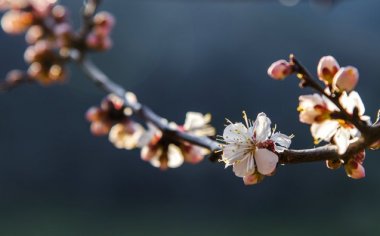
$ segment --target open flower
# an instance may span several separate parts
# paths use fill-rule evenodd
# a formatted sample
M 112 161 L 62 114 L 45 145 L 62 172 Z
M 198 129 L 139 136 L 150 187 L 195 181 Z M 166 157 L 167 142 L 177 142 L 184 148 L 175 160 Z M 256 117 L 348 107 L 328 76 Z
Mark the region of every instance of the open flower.
M 290 146 L 292 137 L 278 132 L 274 133 L 271 129 L 271 120 L 263 113 L 258 114 L 256 121 L 252 122 L 248 120 L 244 112 L 244 117 L 246 124 L 240 123 L 231 123 L 224 129 L 223 138 L 224 145 L 222 146 L 223 152 L 222 159 L 225 163 L 226 167 L 232 165 L 235 175 L 244 179 L 245 184 L 254 184 L 260 182 L 264 176 L 270 176 L 275 170 L 278 160 L 278 156 L 275 152 L 282 152 Z
M 344 154 L 346 151 L 350 143 L 354 142 L 356 138 L 360 136 L 359 132 L 355 126 L 349 122 L 342 119 L 332 119 L 330 115 L 334 112 L 339 111 L 338 109 L 331 110 L 325 111 L 324 119 L 318 120 L 318 119 L 313 122 L 311 126 L 311 132 L 316 144 L 322 141 L 330 142 L 332 141 L 337 146 L 339 154 Z M 353 91 L 348 95 L 344 92 L 340 98 L 340 102 L 343 107 L 349 114 L 353 113 L 355 108 L 359 109 L 358 110 L 358 115 L 361 119 L 366 121 L 370 119 L 366 116 L 364 116 L 365 109 L 362 101 L 358 93 Z M 315 106 L 318 111 L 320 104 L 316 104 Z
M 164 170 L 168 168 L 175 168 L 181 166 L 185 162 L 195 164 L 203 160 L 204 156 L 210 152 L 206 149 L 186 142 L 179 142 L 175 140 L 170 140 L 170 137 L 165 136 L 162 131 L 157 128 L 152 124 L 148 123 L 148 129 L 141 137 L 138 146 L 142 148 L 141 153 L 141 158 L 146 161 L 148 161 L 154 166 Z M 164 121 L 172 128 L 182 132 L 186 132 L 198 136 L 213 136 L 215 133 L 215 129 L 208 124 L 211 119 L 211 115 L 202 115 L 201 113 L 187 112 L 185 123 L 183 126 L 179 126 L 173 122 L 168 124 L 168 122 Z
M 117 148 L 130 150 L 136 148 L 140 139 L 141 136 L 145 133 L 145 129 L 139 124 L 131 120 L 127 120 L 126 122 L 117 124 L 112 127 L 109 132 L 109 138 L 110 142 L 114 144 Z

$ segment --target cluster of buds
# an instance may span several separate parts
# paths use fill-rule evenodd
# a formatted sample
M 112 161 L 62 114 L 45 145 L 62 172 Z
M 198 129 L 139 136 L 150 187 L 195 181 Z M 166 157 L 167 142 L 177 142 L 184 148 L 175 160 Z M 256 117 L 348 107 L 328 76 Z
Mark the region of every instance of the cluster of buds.
M 115 23 L 115 19 L 114 18 L 110 13 L 103 11 L 96 14 L 95 15 L 93 19 L 93 24 L 91 32 L 87 35 L 86 42 L 87 49 L 88 48 L 94 50 L 102 51 L 110 49 L 112 46 L 112 41 L 110 37 L 110 34 L 113 27 Z
M 86 118 L 91 124 L 91 131 L 94 135 L 99 136 L 108 135 L 110 142 L 114 144 L 117 148 L 130 150 L 136 148 L 141 148 L 141 157 L 144 161 L 148 161 L 154 166 L 164 170 L 168 168 L 175 168 L 180 166 L 184 162 L 195 164 L 203 160 L 204 156 L 210 153 L 208 149 L 193 145 L 187 142 L 183 142 L 175 139 L 160 130 L 149 122 L 147 130 L 142 126 L 131 119 L 132 111 L 124 105 L 124 100 L 112 94 L 103 99 L 99 107 L 91 107 L 86 114 Z M 215 135 L 215 129 L 209 123 L 212 117 L 208 114 L 204 115 L 194 112 L 187 112 L 184 125 L 178 125 L 173 122 L 169 123 L 165 120 L 164 123 L 173 130 L 180 132 L 185 132 L 197 136 L 206 136 L 210 137 Z M 128 92 L 126 95 L 127 99 L 130 103 L 136 103 L 137 99 L 133 93 Z
M 18 34 L 25 33 L 26 42 L 29 45 L 24 54 L 24 59 L 29 65 L 27 72 L 27 77 L 44 85 L 65 81 L 68 73 L 65 65 L 71 49 L 77 49 L 81 50 L 86 49 L 105 50 L 110 48 L 112 43 L 109 36 L 115 21 L 110 13 L 100 12 L 91 17 L 92 22 L 90 26 L 90 31 L 84 35 L 75 33 L 67 17 L 67 10 L 64 6 L 57 4 L 57 0 L 0 0 L 0 10 L 5 11 L 2 17 L 1 22 L 2 29 L 9 34 Z
M 152 124 L 148 123 L 148 129 L 141 138 L 139 142 L 139 147 L 141 147 L 141 157 L 144 161 L 148 161 L 155 167 L 165 170 L 169 168 L 175 168 L 180 166 L 185 162 L 193 164 L 196 164 L 203 160 L 205 155 L 209 154 L 209 150 L 189 143 L 176 140 L 174 140 L 158 129 Z M 166 121 L 162 121 L 167 124 L 170 128 L 179 132 L 185 132 L 197 136 L 206 136 L 210 137 L 215 135 L 215 130 L 209 123 L 211 120 L 211 114 L 202 115 L 201 113 L 193 112 L 187 112 L 184 125 L 179 126 L 173 122 L 169 123 Z
M 101 101 L 100 107 L 93 107 L 89 108 L 86 114 L 86 118 L 91 124 L 90 129 L 93 135 L 98 136 L 103 136 L 108 135 L 110 140 L 117 148 L 130 150 L 137 147 L 138 142 L 145 130 L 141 125 L 133 121 L 130 117 L 132 115 L 132 111 L 128 108 L 124 106 L 124 101 L 116 95 L 110 94 Z M 125 95 L 129 102 L 136 103 L 137 99 L 133 93 L 129 92 Z
M 360 179 L 365 177 L 365 170 L 363 166 L 363 164 L 365 157 L 365 150 L 362 150 L 362 151 L 352 156 L 345 162 L 339 159 L 329 160 L 325 161 L 328 168 L 334 170 L 340 168 L 343 164 L 346 173 L 347 175 L 348 176 L 354 179 Z
M 65 7 L 57 4 L 55 0 L 16 0 L 18 1 L 3 0 L 0 4 L 1 9 L 6 11 L 1 20 L 1 26 L 6 33 L 13 34 L 20 34 L 26 32 L 26 42 L 30 45 L 26 50 L 24 56 L 26 62 L 30 65 L 27 73 L 29 77 L 45 85 L 56 82 L 60 82 L 65 80 L 67 76 L 67 72 L 64 67 L 65 61 L 61 54 L 65 52 L 71 47 L 71 43 L 74 36 L 70 25 L 67 20 L 67 11 Z
M 339 154 L 344 154 L 350 144 L 356 141 L 361 135 L 358 129 L 351 121 L 355 119 L 362 123 L 370 124 L 370 118 L 364 115 L 365 108 L 359 94 L 355 91 L 353 91 L 357 84 L 359 79 L 359 74 L 357 69 L 351 66 L 341 67 L 333 56 L 325 56 L 320 59 L 317 69 L 318 77 L 324 84 L 323 95 L 317 93 L 310 95 L 303 95 L 299 97 L 299 103 L 298 110 L 300 113 L 299 117 L 301 122 L 311 125 L 311 133 L 314 138 L 315 145 L 323 141 L 336 145 Z M 359 178 L 364 177 L 364 169 L 362 165 L 364 158 L 364 154 L 352 157 L 345 163 L 340 159 L 327 161 L 327 166 L 332 170 L 344 163 L 347 175 L 353 178 Z M 281 60 L 272 64 L 267 73 L 273 78 L 277 80 L 284 78 L 292 73 L 296 73 L 300 79 L 304 80 L 305 76 L 301 71 L 297 71 L 297 68 L 293 61 L 289 62 Z M 302 81 L 307 84 L 309 81 Z
M 279 160 L 278 154 L 290 147 L 292 136 L 288 136 L 286 135 L 271 129 L 271 120 L 263 113 L 258 114 L 257 118 L 253 122 L 247 118 L 246 114 L 243 111 L 243 117 L 246 123 L 233 123 L 229 121 L 229 125 L 225 129 L 221 140 L 223 153 L 222 156 L 222 161 L 226 163 L 226 167 L 233 166 L 233 171 L 237 177 L 241 177 L 246 185 L 252 185 L 261 182 L 265 176 L 272 176 L 275 172 L 276 167 Z

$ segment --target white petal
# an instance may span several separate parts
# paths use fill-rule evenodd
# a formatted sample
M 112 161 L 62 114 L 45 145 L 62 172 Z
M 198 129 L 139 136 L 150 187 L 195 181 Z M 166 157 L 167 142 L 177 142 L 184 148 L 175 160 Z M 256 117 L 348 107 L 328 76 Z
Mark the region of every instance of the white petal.
M 257 149 L 255 155 L 255 159 L 258 171 L 260 173 L 264 175 L 268 175 L 272 173 L 275 169 L 278 162 L 278 156 L 274 153 L 266 149 Z
M 289 147 L 291 143 L 291 137 L 286 135 L 279 132 L 274 133 L 271 137 L 271 140 L 285 148 L 289 148 Z M 277 146 L 276 144 L 275 147 Z
M 239 143 L 246 142 L 250 139 L 247 134 L 247 128 L 241 123 L 234 123 L 236 124 L 231 124 L 227 126 L 224 130 L 223 135 L 223 139 L 228 143 Z
M 173 144 L 170 144 L 168 147 L 168 167 L 172 168 L 176 168 L 182 165 L 184 161 L 184 157 L 183 156 L 180 148 Z
M 350 132 L 348 129 L 340 128 L 336 133 L 334 137 L 334 141 L 338 148 L 338 154 L 342 155 L 343 154 L 346 152 L 347 148 L 348 147 L 350 142 L 349 143 L 350 137 Z
M 268 117 L 267 117 L 265 113 L 259 113 L 256 119 L 254 128 L 254 132 L 255 138 L 258 142 L 262 142 L 266 140 L 267 140 L 271 133 L 271 127 L 270 129 L 271 121 Z
M 253 155 L 250 153 L 248 153 L 243 160 L 236 162 L 233 166 L 233 170 L 236 176 L 241 177 L 243 177 L 254 173 L 255 171 L 255 165 Z
M 202 127 L 208 123 L 209 123 L 211 118 L 209 114 L 205 115 L 201 114 L 203 113 L 193 112 L 187 112 L 186 115 L 185 123 L 184 124 L 184 128 L 185 130 L 189 130 L 198 128 Z
M 223 152 L 222 159 L 228 164 L 232 164 L 237 161 L 242 160 L 247 152 L 246 146 L 237 145 L 233 144 L 228 144 L 223 147 Z
M 327 120 L 321 123 L 313 123 L 311 126 L 311 133 L 315 140 L 319 140 L 330 141 L 333 136 L 336 132 L 339 126 L 339 123 L 335 120 Z
M 161 136 L 161 132 L 157 127 L 150 123 L 147 123 L 148 129 L 148 130 L 141 135 L 137 143 L 137 147 L 139 147 L 141 148 L 149 144 L 153 138 L 155 136 L 153 135 L 160 134 Z
M 359 116 L 362 116 L 363 115 L 365 111 L 365 107 L 360 96 L 356 91 L 352 91 L 349 95 L 350 100 L 351 100 L 355 107 L 359 108 L 358 109 Z

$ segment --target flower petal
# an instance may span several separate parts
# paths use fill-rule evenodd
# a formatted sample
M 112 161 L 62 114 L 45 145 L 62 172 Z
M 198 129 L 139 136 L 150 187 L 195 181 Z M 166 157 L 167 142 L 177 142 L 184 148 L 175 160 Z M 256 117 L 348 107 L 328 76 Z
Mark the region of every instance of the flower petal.
M 232 144 L 228 144 L 223 147 L 223 153 L 222 158 L 224 162 L 228 165 L 232 164 L 237 161 L 242 160 L 247 152 L 245 146 Z
M 336 132 L 339 126 L 339 123 L 335 120 L 327 120 L 321 123 L 313 123 L 311 126 L 311 131 L 312 135 L 316 141 L 320 141 L 323 140 L 329 142 Z
M 272 173 L 275 169 L 279 159 L 278 157 L 279 156 L 274 153 L 266 149 L 257 149 L 255 155 L 255 159 L 258 171 L 260 173 L 264 175 L 268 175 Z
M 255 162 L 252 153 L 247 153 L 245 156 L 245 158 L 241 160 L 234 163 L 233 166 L 233 172 L 234 172 L 236 176 L 241 177 L 247 176 L 253 174 L 255 171 Z
M 223 136 L 224 141 L 228 143 L 246 143 L 250 138 L 247 134 L 247 128 L 241 123 L 234 123 L 236 124 L 231 124 L 229 125 L 224 129 Z
M 183 156 L 180 148 L 173 144 L 169 144 L 168 149 L 168 167 L 171 168 L 176 168 L 182 165 L 184 161 L 184 157 Z
M 270 124 L 271 126 L 271 120 L 267 117 L 265 113 L 259 113 L 256 119 L 254 126 L 254 135 L 257 142 L 262 142 L 266 140 L 267 140 L 271 133 L 271 129 Z
M 276 143 L 282 146 L 283 148 L 281 148 L 279 149 L 283 151 L 283 149 L 284 148 L 288 149 L 291 143 L 291 137 L 286 135 L 279 132 L 277 132 L 273 134 L 270 139 Z M 277 150 L 277 145 L 275 145 L 276 152 Z
M 336 133 L 334 137 L 334 141 L 336 145 L 338 148 L 338 154 L 342 155 L 343 154 L 345 153 L 350 143 L 350 132 L 348 129 L 340 128 L 339 128 Z

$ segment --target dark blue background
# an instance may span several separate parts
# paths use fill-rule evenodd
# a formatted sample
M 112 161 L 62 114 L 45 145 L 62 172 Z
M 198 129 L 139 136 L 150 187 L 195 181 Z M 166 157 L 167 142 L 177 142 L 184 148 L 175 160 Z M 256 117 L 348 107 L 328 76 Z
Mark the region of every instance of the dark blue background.
M 37 86 L 25 86 L 6 94 L 0 95 L 0 235 L 235 235 L 280 234 L 285 235 L 358 234 L 375 235 L 380 232 L 379 220 L 380 178 L 378 152 L 369 152 L 365 164 L 367 176 L 364 180 L 353 180 L 346 177 L 343 169 L 331 171 L 322 163 L 280 166 L 275 176 L 268 178 L 260 185 L 247 187 L 229 169 L 225 170 L 222 165 L 205 161 L 195 166 L 187 165 L 163 173 L 140 160 L 138 151 L 117 150 L 104 138 L 93 137 L 83 115 L 89 106 L 99 103 L 104 94 L 88 81 L 76 66 L 72 64 L 70 82 L 64 85 L 45 88 Z M 376 0 L 343 1 L 329 9 L 317 8 L 305 1 L 294 7 L 286 7 L 275 1 L 250 1 L 132 0 L 122 1 L 110 0 L 103 3 L 102 8 L 115 14 L 118 23 L 113 33 L 115 46 L 110 52 L 93 55 L 98 65 L 113 79 L 138 95 L 140 101 L 149 105 L 161 115 L 181 124 L 187 111 L 209 112 L 213 114 L 213 123 L 221 135 L 225 116 L 234 121 L 240 121 L 243 108 L 253 118 L 261 111 L 266 112 L 282 132 L 295 135 L 292 148 L 309 148 L 313 146 L 308 126 L 299 123 L 296 109 L 299 95 L 311 92 L 298 89 L 296 77 L 280 82 L 272 81 L 266 74 L 267 67 L 274 61 L 294 53 L 315 73 L 319 57 L 333 54 L 342 65 L 353 65 L 359 68 L 361 80 L 357 89 L 366 105 L 368 115 L 374 117 L 379 107 L 380 2 Z M 6 36 L 2 31 L 0 38 L 0 71 L 2 75 L 13 68 L 25 68 L 22 57 L 25 46 L 23 38 Z M 75 24 L 80 23 L 78 13 L 81 1 L 61 1 L 69 7 Z

